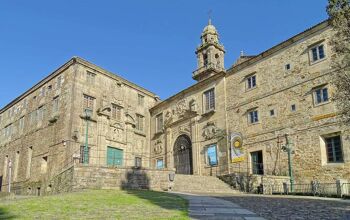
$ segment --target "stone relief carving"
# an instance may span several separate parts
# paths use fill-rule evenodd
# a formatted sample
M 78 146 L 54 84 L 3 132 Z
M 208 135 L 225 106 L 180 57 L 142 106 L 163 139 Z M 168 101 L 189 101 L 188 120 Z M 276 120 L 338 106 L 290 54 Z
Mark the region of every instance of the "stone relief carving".
M 181 133 L 190 133 L 190 129 L 188 125 L 183 125 L 178 127 L 178 132 Z
M 164 124 L 167 125 L 171 124 L 173 121 L 173 114 L 171 110 L 170 109 L 166 111 L 164 120 Z
M 204 140 L 210 140 L 216 137 L 217 134 L 219 130 L 216 126 L 214 122 L 208 122 L 207 125 L 206 124 L 203 128 L 202 136 L 206 139 Z
M 154 149 L 153 150 L 155 154 L 161 154 L 163 151 L 163 145 L 162 140 L 159 139 L 155 141 Z
M 185 99 L 181 100 L 176 104 L 176 106 L 174 108 L 174 113 L 179 117 L 181 117 L 185 114 L 188 109 L 187 103 Z
M 193 112 L 197 113 L 198 111 L 198 106 L 196 100 L 193 98 L 189 103 L 190 111 Z

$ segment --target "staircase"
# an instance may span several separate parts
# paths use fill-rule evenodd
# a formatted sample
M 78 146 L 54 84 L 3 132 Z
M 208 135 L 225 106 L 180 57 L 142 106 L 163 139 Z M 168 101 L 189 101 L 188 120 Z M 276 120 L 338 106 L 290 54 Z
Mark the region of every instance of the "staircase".
M 173 191 L 177 192 L 198 193 L 229 193 L 231 194 L 238 193 L 240 192 L 233 189 L 228 185 L 216 177 L 212 176 L 205 176 L 187 175 L 183 175 L 177 174 L 175 175 L 174 184 L 172 190 Z

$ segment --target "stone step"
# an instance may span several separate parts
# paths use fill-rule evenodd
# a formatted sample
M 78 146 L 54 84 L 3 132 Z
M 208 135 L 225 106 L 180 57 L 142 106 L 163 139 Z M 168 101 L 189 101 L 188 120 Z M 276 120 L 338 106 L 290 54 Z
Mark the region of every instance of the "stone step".
M 194 193 L 198 192 L 201 193 L 239 193 L 238 191 L 234 190 L 228 185 L 216 177 L 212 176 L 206 176 L 186 175 L 176 174 L 175 177 L 174 182 L 173 191 L 180 192 Z

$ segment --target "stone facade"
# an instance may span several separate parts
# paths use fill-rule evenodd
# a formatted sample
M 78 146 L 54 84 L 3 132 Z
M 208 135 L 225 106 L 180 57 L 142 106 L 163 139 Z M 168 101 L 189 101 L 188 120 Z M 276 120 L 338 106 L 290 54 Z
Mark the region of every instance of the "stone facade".
M 296 183 L 308 183 L 315 179 L 326 182 L 341 179 L 350 180 L 350 157 L 349 128 L 340 124 L 337 117 L 338 112 L 331 98 L 334 91 L 331 84 L 332 71 L 330 64 L 333 52 L 329 41 L 335 36 L 327 20 L 281 43 L 258 55 L 250 56 L 242 54 L 232 67 L 224 70 L 224 48 L 220 42 L 218 32 L 210 22 L 204 29 L 201 38 L 201 44 L 196 51 L 198 67 L 191 75 L 198 83 L 161 102 L 155 94 L 76 56 L 0 111 L 0 172 L 2 191 L 7 190 L 11 162 L 11 181 L 16 189 L 23 191 L 56 192 L 73 190 L 75 172 L 93 173 L 97 184 L 100 174 L 110 176 L 110 181 L 125 179 L 126 170 L 149 174 L 149 178 L 164 178 L 171 171 L 181 174 L 190 174 L 206 176 L 243 175 L 265 175 L 268 180 L 270 176 L 288 176 L 288 164 L 286 146 L 292 146 L 291 160 Z M 78 165 L 76 161 L 95 168 L 88 169 Z M 156 174 L 156 170 L 165 170 L 161 177 Z M 340 143 L 341 154 L 335 155 Z M 79 183 L 85 183 L 81 175 Z M 87 180 L 85 184 L 94 185 Z M 142 166 L 142 170 L 134 171 Z M 66 187 L 59 186 L 63 182 Z M 282 177 L 274 179 L 287 179 Z

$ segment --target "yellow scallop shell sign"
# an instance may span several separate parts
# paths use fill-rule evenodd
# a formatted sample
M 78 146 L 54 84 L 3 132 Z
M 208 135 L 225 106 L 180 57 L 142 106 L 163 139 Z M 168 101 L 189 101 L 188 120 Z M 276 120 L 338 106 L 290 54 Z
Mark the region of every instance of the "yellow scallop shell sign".
M 244 161 L 245 156 L 244 151 L 242 145 L 243 147 L 243 142 L 242 137 L 240 133 L 232 133 L 231 136 L 231 162 L 234 163 L 240 162 Z

